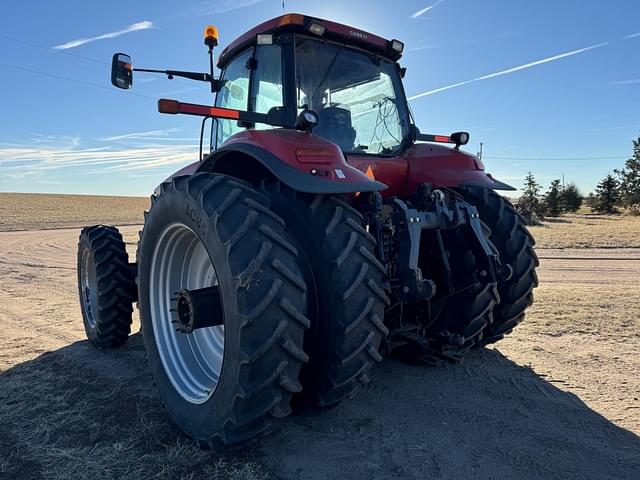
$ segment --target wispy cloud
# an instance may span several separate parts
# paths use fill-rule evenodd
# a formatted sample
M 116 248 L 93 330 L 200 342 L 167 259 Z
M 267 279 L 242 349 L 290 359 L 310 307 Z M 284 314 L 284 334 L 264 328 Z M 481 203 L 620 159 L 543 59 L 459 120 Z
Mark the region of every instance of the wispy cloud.
M 22 178 L 54 171 L 63 171 L 71 173 L 86 174 L 101 172 L 151 171 L 163 167 L 183 166 L 198 159 L 197 149 L 191 143 L 187 145 L 156 146 L 148 147 L 113 149 L 106 147 L 82 149 L 78 148 L 41 148 L 25 146 L 0 148 L 0 183 L 12 178 Z
M 151 138 L 156 139 L 159 137 L 168 137 L 170 133 L 176 132 L 182 130 L 179 128 L 171 128 L 169 129 L 159 130 L 155 130 L 140 132 L 136 132 L 119 135 L 103 138 L 101 140 L 109 142 L 113 141 L 132 140 L 143 139 L 147 139 Z
M 610 82 L 609 85 L 623 85 L 636 84 L 640 84 L 640 79 L 629 79 L 631 80 L 616 81 Z
M 29 140 L 28 140 L 30 144 L 44 144 L 63 145 L 71 147 L 75 147 L 79 146 L 80 138 L 76 136 L 62 135 L 33 133 L 33 132 L 29 134 Z
M 587 129 L 587 131 L 598 131 L 619 130 L 631 130 L 640 129 L 640 124 L 636 124 L 632 125 L 625 125 L 611 126 L 607 126 L 592 128 Z
M 439 45 L 431 44 L 421 44 L 423 45 L 418 45 L 408 48 L 407 52 L 408 51 L 412 51 L 412 52 L 425 50 L 430 49 L 437 49 L 441 47 Z
M 54 49 L 65 50 L 77 47 L 92 42 L 100 40 L 115 38 L 132 32 L 155 28 L 153 22 L 145 20 L 140 22 L 134 23 L 120 30 L 99 35 L 94 37 L 83 38 L 72 40 L 62 44 L 53 47 Z
M 640 31 L 639 33 L 628 35 L 620 39 L 604 42 L 578 49 L 556 55 L 531 62 L 496 72 L 488 74 L 469 80 L 459 82 L 435 89 L 417 94 L 408 98 L 408 100 L 412 100 L 469 84 L 513 73 L 573 56 L 580 54 L 609 45 L 618 41 L 634 38 L 640 36 Z
M 415 12 L 409 17 L 414 18 L 418 18 L 422 16 L 426 13 L 440 4 L 444 2 L 444 0 L 437 0 L 435 3 Z
M 203 2 L 204 10 L 203 14 L 216 14 L 225 13 L 234 10 L 254 5 L 263 1 L 264 0 L 211 0 Z

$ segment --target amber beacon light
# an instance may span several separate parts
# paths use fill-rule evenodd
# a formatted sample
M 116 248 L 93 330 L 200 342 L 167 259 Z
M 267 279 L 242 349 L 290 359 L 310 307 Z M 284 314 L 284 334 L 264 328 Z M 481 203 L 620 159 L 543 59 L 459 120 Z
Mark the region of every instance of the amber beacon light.
M 218 46 L 218 29 L 214 26 L 210 25 L 205 28 L 204 37 L 204 44 L 211 48 L 217 46 Z

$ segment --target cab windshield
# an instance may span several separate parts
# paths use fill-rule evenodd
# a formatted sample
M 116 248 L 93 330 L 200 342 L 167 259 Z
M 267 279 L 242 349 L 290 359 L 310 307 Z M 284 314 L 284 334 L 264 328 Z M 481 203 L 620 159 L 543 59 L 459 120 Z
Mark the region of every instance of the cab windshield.
M 319 124 L 313 129 L 314 133 L 340 146 L 345 153 L 374 154 L 392 154 L 398 151 L 409 134 L 409 119 L 397 69 L 394 63 L 378 56 L 324 41 L 298 36 L 295 47 L 297 95 L 297 110 L 310 109 L 318 114 Z

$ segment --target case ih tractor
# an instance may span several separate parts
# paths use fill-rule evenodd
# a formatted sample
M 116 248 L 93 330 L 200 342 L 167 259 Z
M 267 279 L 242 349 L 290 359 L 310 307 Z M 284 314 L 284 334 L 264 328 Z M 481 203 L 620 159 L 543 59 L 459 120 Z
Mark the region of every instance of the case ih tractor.
M 268 430 L 274 417 L 284 417 L 296 408 L 336 405 L 369 381 L 371 367 L 385 355 L 411 362 L 435 364 L 458 361 L 470 350 L 499 340 L 522 320 L 536 284 L 534 241 L 511 204 L 494 190 L 514 190 L 486 173 L 480 159 L 459 149 L 470 137 L 462 131 L 448 136 L 423 134 L 414 125 L 401 82 L 406 70 L 398 64 L 404 44 L 337 23 L 294 13 L 267 21 L 232 42 L 219 57 L 220 78 L 213 77 L 213 49 L 217 44 L 217 29 L 208 26 L 204 34 L 210 60 L 210 73 L 133 68 L 129 55 L 114 54 L 111 83 L 120 88 L 131 88 L 134 71 L 155 72 L 207 82 L 215 96 L 214 107 L 160 99 L 159 112 L 203 116 L 199 159 L 163 182 L 154 192 L 139 239 L 136 264 L 130 263 L 120 233 L 111 226 L 85 227 L 80 236 L 78 258 L 79 291 L 87 337 L 98 347 L 118 347 L 128 339 L 134 302 L 138 303 L 143 341 L 162 402 L 177 425 L 203 447 L 240 442 Z M 203 132 L 211 132 L 209 152 L 202 156 Z

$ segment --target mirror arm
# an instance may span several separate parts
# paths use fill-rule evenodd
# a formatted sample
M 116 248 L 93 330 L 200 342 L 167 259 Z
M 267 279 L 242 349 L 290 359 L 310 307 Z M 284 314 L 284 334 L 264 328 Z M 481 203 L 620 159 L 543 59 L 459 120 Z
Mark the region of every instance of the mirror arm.
M 447 143 L 456 143 L 451 140 L 449 136 L 440 135 L 426 134 L 421 133 L 417 130 L 414 137 L 416 140 L 428 142 Z
M 413 129 L 413 136 L 414 140 L 429 142 L 442 143 L 448 143 L 455 144 L 457 150 L 461 145 L 454 139 L 449 136 L 442 135 L 424 134 L 420 132 L 418 128 L 414 124 Z
M 133 68 L 133 71 L 143 72 L 150 73 L 156 73 L 165 74 L 171 80 L 174 76 L 177 77 L 187 78 L 193 80 L 208 82 L 212 85 L 212 88 L 214 92 L 219 90 L 221 83 L 218 79 L 215 79 L 212 75 L 208 73 L 190 72 L 186 71 L 170 70 L 145 69 L 143 68 Z

